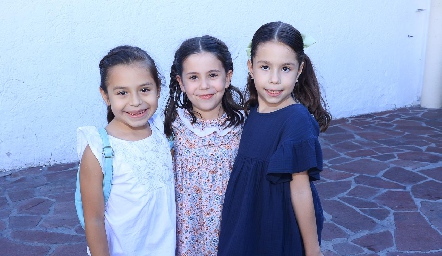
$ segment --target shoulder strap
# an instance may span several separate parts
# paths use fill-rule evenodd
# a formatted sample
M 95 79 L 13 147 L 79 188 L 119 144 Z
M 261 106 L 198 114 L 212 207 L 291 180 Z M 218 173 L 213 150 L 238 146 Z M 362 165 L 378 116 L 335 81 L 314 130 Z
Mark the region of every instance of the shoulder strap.
M 103 148 L 103 169 L 104 173 L 103 182 L 103 192 L 105 205 L 107 202 L 110 194 L 113 170 L 112 160 L 113 162 L 114 153 L 112 147 L 110 146 L 109 139 L 107 132 L 104 128 L 100 128 L 102 129 L 99 129 L 99 133 L 102 140 Z

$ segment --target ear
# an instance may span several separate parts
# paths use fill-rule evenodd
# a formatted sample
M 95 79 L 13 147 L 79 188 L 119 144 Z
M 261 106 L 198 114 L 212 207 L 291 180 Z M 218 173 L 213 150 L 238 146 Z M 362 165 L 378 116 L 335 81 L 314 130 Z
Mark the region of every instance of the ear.
M 161 94 L 161 86 L 157 87 L 157 98 L 160 98 Z
M 100 93 L 103 99 L 107 105 L 108 106 L 110 106 L 110 102 L 108 94 L 100 87 Z
M 181 77 L 178 75 L 177 74 L 176 79 L 178 82 L 180 86 L 181 91 L 184 92 L 185 92 L 185 89 L 183 84 L 182 81 Z
M 301 62 L 301 64 L 298 70 L 297 79 L 298 79 L 301 74 L 303 70 L 304 64 L 304 62 Z
M 231 82 L 232 74 L 233 76 L 233 71 L 231 70 L 229 70 L 226 75 L 226 83 L 225 88 L 228 88 L 230 86 Z
M 247 62 L 248 70 L 251 77 L 253 80 L 253 69 L 251 60 L 249 59 Z

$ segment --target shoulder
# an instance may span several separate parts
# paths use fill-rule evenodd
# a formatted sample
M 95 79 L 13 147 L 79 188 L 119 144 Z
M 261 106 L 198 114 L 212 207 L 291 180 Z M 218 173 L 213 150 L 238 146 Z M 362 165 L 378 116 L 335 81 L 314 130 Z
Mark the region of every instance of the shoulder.
M 294 104 L 290 106 L 291 110 L 289 113 L 290 118 L 294 120 L 307 120 L 311 118 L 311 115 L 307 108 L 303 105 L 299 103 L 298 104 Z
M 300 104 L 295 104 L 289 107 L 292 109 L 287 114 L 283 130 L 285 135 L 293 139 L 300 140 L 307 138 L 319 136 L 319 126 L 317 122 L 314 117 L 310 114 L 308 110 L 304 105 Z
M 94 126 L 81 126 L 83 127 L 78 127 L 77 130 L 77 135 L 84 134 L 84 135 L 96 133 L 98 134 L 98 128 Z
M 83 140 L 91 142 L 97 137 L 99 138 L 99 134 L 98 129 L 94 126 L 84 126 L 82 127 L 78 127 L 77 130 L 77 140 Z
M 164 133 L 164 115 L 158 111 L 156 111 L 149 120 L 149 123 L 158 130 L 162 133 Z
M 173 128 L 178 128 L 176 127 L 181 126 L 185 124 L 188 125 L 186 126 L 190 125 L 190 121 L 186 116 L 184 110 L 180 108 L 179 107 L 176 111 L 176 117 L 172 125 Z
M 89 144 L 89 147 L 100 163 L 101 165 L 102 146 L 102 142 L 97 128 L 93 126 L 85 126 L 77 128 L 77 154 L 80 161 L 81 159 L 85 149 Z

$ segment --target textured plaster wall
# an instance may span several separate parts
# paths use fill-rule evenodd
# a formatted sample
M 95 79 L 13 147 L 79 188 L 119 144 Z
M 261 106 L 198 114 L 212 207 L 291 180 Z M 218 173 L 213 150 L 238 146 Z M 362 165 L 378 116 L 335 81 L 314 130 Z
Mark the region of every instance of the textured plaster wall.
M 147 50 L 157 62 L 167 81 L 168 73 L 175 50 L 182 41 L 189 37 L 211 34 L 225 41 L 230 48 L 234 61 L 235 70 L 233 84 L 243 89 L 246 79 L 246 48 L 254 32 L 261 24 L 271 21 L 280 20 L 291 23 L 301 31 L 316 37 L 317 43 L 306 50 L 315 65 L 320 82 L 331 112 L 336 118 L 418 104 L 421 90 L 429 4 L 429 0 L 313 1 L 283 0 L 249 1 L 226 0 L 222 1 L 135 0 L 131 1 L 62 1 L 28 1 L 2 0 L 0 4 L 0 111 L 1 115 L 0 136 L 0 171 L 50 164 L 76 161 L 76 127 L 86 125 L 105 126 L 105 108 L 98 91 L 99 80 L 98 63 L 108 50 L 118 45 L 127 44 L 139 46 Z M 165 89 L 161 99 L 161 107 L 164 107 Z

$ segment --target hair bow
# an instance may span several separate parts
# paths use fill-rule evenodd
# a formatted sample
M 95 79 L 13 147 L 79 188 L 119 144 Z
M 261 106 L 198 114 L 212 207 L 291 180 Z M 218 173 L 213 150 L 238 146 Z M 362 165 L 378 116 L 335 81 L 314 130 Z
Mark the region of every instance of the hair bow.
M 306 48 L 316 43 L 316 40 L 312 37 L 306 34 L 301 33 L 301 34 L 303 41 L 303 47 Z

